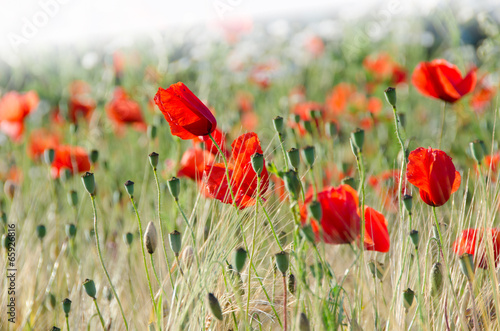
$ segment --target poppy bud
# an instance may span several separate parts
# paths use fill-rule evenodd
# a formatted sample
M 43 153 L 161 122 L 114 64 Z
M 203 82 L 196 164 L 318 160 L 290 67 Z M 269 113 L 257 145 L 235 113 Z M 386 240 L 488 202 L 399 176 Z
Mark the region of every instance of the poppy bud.
M 303 125 L 305 129 L 308 133 L 312 135 L 313 131 L 312 121 L 306 120 L 304 120 L 303 123 Z
M 89 158 L 90 158 L 91 163 L 95 163 L 94 164 L 98 161 L 99 155 L 99 151 L 95 149 L 94 149 L 92 150 L 91 150 Z
M 290 272 L 288 279 L 288 289 L 291 294 L 295 294 L 296 286 L 295 276 L 291 273 Z
M 78 125 L 73 123 L 71 123 L 69 127 L 69 130 L 71 134 L 76 134 L 78 130 Z
M 75 224 L 67 224 L 65 228 L 66 235 L 70 238 L 74 238 L 76 234 L 77 230 L 77 228 Z
M 251 158 L 251 162 L 253 170 L 254 170 L 258 177 L 260 177 L 262 172 L 264 168 L 264 161 L 263 154 L 259 153 L 254 153 Z
M 94 281 L 89 279 L 86 279 L 83 283 L 84 288 L 87 294 L 88 295 L 95 300 L 96 298 L 96 289 Z
M 75 207 L 77 206 L 78 202 L 78 195 L 77 191 L 73 190 L 72 190 L 68 192 L 67 199 L 70 206 Z
M 431 283 L 431 295 L 434 297 L 438 296 L 441 292 L 443 287 L 443 276 L 441 268 L 441 263 L 437 262 L 435 263 L 434 263 L 431 269 L 430 281 Z
M 484 147 L 484 142 L 480 140 L 475 140 L 471 142 L 470 143 L 470 150 L 473 157 L 479 165 L 482 161 L 484 157 L 484 152 L 483 145 Z
M 372 260 L 368 262 L 369 269 L 372 274 L 372 276 L 377 278 L 380 280 L 384 279 L 383 278 L 384 273 L 383 264 L 377 261 L 373 260 Z
M 72 173 L 70 169 L 66 167 L 62 167 L 60 171 L 60 178 L 62 182 L 68 182 L 72 177 Z
M 247 257 L 247 253 L 245 249 L 240 247 L 235 251 L 233 260 L 234 262 L 233 263 L 235 267 L 235 269 L 239 274 L 243 270 Z
M 55 156 L 55 151 L 53 148 L 49 148 L 44 150 L 44 160 L 46 164 L 50 165 L 53 163 Z
M 301 229 L 301 233 L 306 240 L 313 244 L 315 243 L 315 235 L 313 230 L 311 224 L 305 224 Z
M 222 321 L 223 319 L 222 311 L 219 303 L 217 299 L 214 295 L 213 293 L 208 293 L 208 302 L 210 310 L 213 316 L 219 320 Z
M 416 230 L 411 230 L 409 235 L 412 242 L 416 249 L 418 248 L 419 242 L 419 232 Z
M 311 201 L 308 206 L 308 211 L 316 221 L 320 221 L 322 217 L 322 207 L 320 202 L 316 200 L 312 201 Z
M 301 186 L 300 180 L 299 180 L 296 172 L 292 170 L 287 171 L 289 172 L 284 173 L 284 178 L 285 186 L 287 190 L 291 196 L 294 201 L 298 200 L 300 194 Z
M 130 181 L 132 180 L 127 180 L 124 185 L 128 194 L 132 199 L 134 192 L 134 182 Z
M 171 178 L 171 179 L 167 181 L 168 188 L 173 198 L 177 201 L 179 196 L 180 190 L 180 181 L 178 178 L 174 177 Z
M 50 331 L 60 331 L 61 329 L 55 326 L 53 326 Z
M 45 237 L 46 233 L 46 227 L 43 225 L 38 225 L 36 228 L 37 237 L 41 240 Z
M 155 152 L 151 152 L 153 153 L 149 154 L 149 160 L 151 165 L 154 171 L 155 170 L 157 169 L 157 167 L 159 159 L 159 154 Z
M 355 148 L 356 147 L 358 152 L 361 152 L 364 144 L 364 130 L 357 128 L 356 130 L 351 133 L 351 144 L 353 144 Z
M 130 232 L 126 232 L 128 233 L 124 234 L 123 239 L 125 243 L 129 246 L 132 244 L 133 238 L 133 234 Z
M 472 281 L 474 278 L 474 270 L 475 268 L 473 259 L 473 255 L 466 253 L 465 253 L 459 257 L 459 261 L 462 273 L 466 276 L 469 281 Z
M 414 293 L 409 287 L 407 290 L 403 291 L 403 297 L 405 309 L 407 310 L 412 306 L 414 299 L 415 294 Z
M 295 124 L 299 124 L 301 122 L 301 118 L 300 115 L 296 114 L 292 114 L 294 115 L 291 115 L 292 119 L 293 120 Z
M 82 181 L 84 186 L 86 190 L 90 195 L 94 195 L 95 191 L 95 183 L 94 174 L 90 172 L 86 172 L 82 177 Z
M 144 235 L 145 246 L 149 254 L 153 254 L 155 252 L 157 245 L 157 232 L 153 222 L 149 222 Z
M 403 198 L 403 201 L 405 208 L 411 216 L 412 208 L 412 197 L 413 196 L 405 194 Z
M 66 298 L 67 299 L 64 299 L 62 303 L 63 307 L 63 311 L 67 317 L 71 309 L 71 303 L 72 303 L 70 299 Z
M 329 138 L 331 138 L 335 137 L 338 133 L 338 131 L 336 123 L 332 122 L 327 122 L 325 125 L 325 131 Z
M 282 117 L 280 116 L 276 116 L 273 120 L 273 125 L 277 133 L 282 134 L 284 129 L 284 121 Z
M 313 166 L 315 159 L 315 147 L 313 146 L 307 146 L 302 149 L 302 154 L 303 158 L 305 158 L 307 164 L 311 167 Z
M 156 138 L 157 134 L 157 127 L 154 125 L 149 125 L 147 128 L 147 135 L 150 140 L 152 140 Z
M 392 87 L 388 87 L 384 92 L 386 99 L 388 102 L 392 107 L 396 107 L 397 96 L 396 95 L 396 89 Z
M 275 255 L 276 260 L 276 264 L 278 268 L 278 269 L 283 275 L 283 277 L 286 273 L 288 269 L 289 265 L 289 258 L 287 253 L 283 251 L 280 252 Z
M 348 185 L 353 188 L 356 189 L 356 187 L 354 186 L 356 186 L 354 178 L 350 177 L 344 177 L 341 181 L 342 184 L 347 185 Z
M 308 319 L 305 313 L 301 313 L 299 319 L 299 331 L 310 331 L 310 324 Z
M 289 162 L 295 170 L 297 170 L 300 164 L 300 153 L 298 149 L 296 148 L 292 148 L 287 151 L 287 157 Z
M 176 230 L 169 234 L 170 244 L 170 246 L 175 255 L 178 256 L 181 249 L 182 240 L 181 233 Z

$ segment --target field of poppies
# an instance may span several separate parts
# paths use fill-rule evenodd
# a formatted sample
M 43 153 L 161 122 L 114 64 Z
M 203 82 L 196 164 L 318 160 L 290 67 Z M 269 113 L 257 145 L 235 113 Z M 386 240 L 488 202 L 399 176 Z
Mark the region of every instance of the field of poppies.
M 3 66 L 0 81 L 0 208 L 2 229 L 0 330 L 315 330 L 499 330 L 497 312 L 500 308 L 498 261 L 500 257 L 499 192 L 498 176 L 500 153 L 497 141 L 499 26 L 490 16 L 478 16 L 473 20 L 475 35 L 471 40 L 467 23 L 437 13 L 434 19 L 407 20 L 408 38 L 402 28 L 389 29 L 382 39 L 369 39 L 355 24 L 336 25 L 331 21 L 290 25 L 238 21 L 221 26 L 220 33 L 192 30 L 142 40 L 117 48 L 50 49 L 18 66 Z

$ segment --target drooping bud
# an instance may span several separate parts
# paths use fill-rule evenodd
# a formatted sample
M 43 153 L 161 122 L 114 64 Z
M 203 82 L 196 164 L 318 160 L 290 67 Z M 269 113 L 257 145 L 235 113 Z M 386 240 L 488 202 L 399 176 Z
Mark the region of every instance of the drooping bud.
M 92 299 L 96 299 L 96 289 L 94 281 L 89 279 L 86 279 L 83 283 L 84 288 L 88 296 L 89 295 Z
M 320 202 L 316 200 L 312 200 L 308 205 L 308 213 L 317 221 L 321 221 L 322 215 L 322 207 Z
M 98 160 L 99 156 L 99 151 L 95 149 L 91 150 L 89 158 L 90 158 L 91 163 L 95 164 Z
M 149 160 L 151 165 L 153 169 L 154 171 L 155 169 L 156 171 L 159 160 L 159 154 L 155 152 L 151 152 L 153 153 L 149 154 Z
M 233 262 L 235 269 L 238 273 L 241 273 L 244 267 L 247 257 L 247 253 L 245 249 L 241 247 L 235 251 L 233 258 Z
M 95 183 L 94 174 L 90 172 L 86 172 L 82 177 L 82 181 L 84 186 L 86 190 L 90 195 L 94 195 L 95 193 Z
M 302 155 L 304 159 L 305 159 L 307 164 L 311 167 L 314 165 L 315 159 L 315 147 L 313 146 L 307 146 L 302 149 Z
M 275 255 L 276 260 L 276 264 L 278 268 L 278 269 L 283 275 L 283 277 L 286 273 L 288 269 L 289 265 L 289 258 L 287 253 L 283 251 L 280 252 Z
M 62 303 L 63 309 L 64 312 L 67 317 L 70 312 L 71 308 L 71 303 L 72 303 L 70 299 L 69 298 L 65 298 Z
M 353 146 L 357 148 L 358 153 L 361 152 L 364 144 L 364 130 L 357 128 L 356 130 L 351 133 L 351 142 L 353 145 Z
M 277 133 L 282 134 L 284 129 L 284 121 L 282 117 L 281 116 L 277 116 L 273 119 L 273 123 L 274 129 L 275 129 Z
M 70 206 L 75 207 L 77 206 L 78 202 L 78 195 L 77 191 L 73 190 L 72 190 L 68 192 L 67 197 L 68 202 Z
M 474 264 L 473 255 L 466 253 L 464 254 L 463 254 L 459 257 L 459 261 L 462 273 L 466 276 L 469 281 L 472 281 L 474 278 L 475 265 Z
M 293 200 L 297 201 L 300 195 L 301 188 L 301 184 L 296 172 L 293 170 L 289 170 L 288 172 L 284 173 L 284 179 L 285 187 L 291 196 Z
M 388 87 L 384 92 L 386 99 L 388 102 L 392 107 L 396 107 L 397 98 L 396 93 L 396 89 L 392 87 Z
M 132 199 L 134 192 L 134 182 L 130 180 L 127 180 L 124 185 L 128 194 Z
M 170 246 L 175 255 L 178 256 L 181 250 L 182 242 L 182 240 L 181 233 L 176 230 L 169 234 Z
M 77 229 L 76 225 L 71 223 L 72 224 L 67 224 L 65 228 L 66 235 L 70 238 L 74 238 L 76 235 Z
M 305 313 L 301 313 L 299 319 L 299 331 L 310 331 L 310 324 L 308 319 Z
M 37 237 L 42 241 L 46 234 L 46 227 L 43 225 L 38 225 L 36 228 Z
M 404 291 L 403 292 L 403 296 L 404 306 L 407 311 L 412 306 L 414 299 L 415 293 L 409 288 Z
M 431 269 L 430 281 L 431 285 L 431 295 L 434 297 L 440 295 L 443 287 L 443 276 L 441 268 L 441 263 L 439 262 L 435 262 L 437 263 L 434 263 Z
M 297 170 L 300 164 L 300 151 L 296 148 L 292 148 L 287 151 L 287 157 L 289 162 L 294 169 Z
M 168 188 L 170 193 L 175 200 L 177 201 L 179 196 L 180 190 L 180 181 L 178 178 L 174 177 L 171 178 L 171 179 L 167 181 Z
M 214 317 L 221 321 L 223 320 L 223 317 L 221 308 L 219 303 L 217 299 L 213 293 L 208 293 L 208 304 L 211 312 Z
M 419 232 L 416 230 L 411 230 L 409 235 L 412 242 L 416 249 L 418 248 L 420 236 L 419 238 Z
M 484 142 L 480 140 L 477 139 L 471 142 L 470 143 L 470 148 L 471 154 L 478 164 L 482 164 L 481 163 L 484 157 L 484 150 L 483 145 L 484 147 Z
M 412 211 L 412 197 L 413 196 L 405 194 L 403 198 L 403 201 L 405 208 L 410 215 L 411 215 Z
M 49 148 L 44 150 L 44 160 L 46 164 L 50 165 L 53 163 L 55 156 L 55 151 L 53 148 Z
M 123 235 L 123 239 L 125 243 L 129 246 L 131 246 L 131 245 L 133 241 L 133 234 L 131 232 L 127 232 L 127 233 Z
M 264 168 L 264 159 L 263 154 L 259 153 L 254 153 L 251 157 L 251 162 L 253 170 L 254 170 L 258 177 L 260 177 L 262 172 Z
M 157 232 L 154 223 L 150 221 L 147 227 L 145 232 L 144 237 L 145 246 L 149 254 L 153 254 L 155 252 L 157 245 Z

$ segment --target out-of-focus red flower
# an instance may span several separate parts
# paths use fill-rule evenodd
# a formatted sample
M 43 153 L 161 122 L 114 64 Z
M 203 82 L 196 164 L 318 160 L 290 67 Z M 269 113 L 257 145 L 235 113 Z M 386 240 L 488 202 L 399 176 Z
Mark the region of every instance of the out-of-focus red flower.
M 382 109 L 383 108 L 383 104 L 381 100 L 379 98 L 375 97 L 370 97 L 368 100 L 368 108 L 367 110 L 371 113 L 375 115 L 379 113 Z
M 479 80 L 474 92 L 471 97 L 470 104 L 474 111 L 479 114 L 483 113 L 490 104 L 492 99 L 496 93 L 496 88 L 487 82 L 486 76 L 484 76 Z
M 306 88 L 303 86 L 297 86 L 293 88 L 290 90 L 288 98 L 289 99 L 289 103 L 292 109 L 296 104 L 301 103 L 306 101 Z
M 239 40 L 240 36 L 246 33 L 251 31 L 253 28 L 253 21 L 250 17 L 244 16 L 246 17 L 234 17 L 230 19 L 226 19 L 218 21 L 217 24 L 223 31 L 227 42 L 230 44 L 234 44 Z
M 410 153 L 406 176 L 409 182 L 419 188 L 420 196 L 425 203 L 431 206 L 440 206 L 446 203 L 454 192 L 458 190 L 461 180 L 460 174 L 456 170 L 451 157 L 441 150 L 429 148 L 427 149 L 420 147 Z
M 399 170 L 395 169 L 393 170 L 388 170 L 381 173 L 376 176 L 369 176 L 367 183 L 372 187 L 373 187 L 377 194 L 382 200 L 386 209 L 393 211 L 397 211 L 398 199 L 399 195 L 398 194 L 399 181 L 400 175 Z M 406 194 L 407 190 L 406 184 L 404 178 L 403 179 L 401 195 Z
M 28 154 L 31 159 L 36 160 L 40 158 L 43 154 L 45 150 L 50 148 L 54 149 L 60 144 L 60 139 L 59 135 L 52 131 L 42 128 L 41 129 L 33 130 L 30 135 L 29 143 L 28 148 Z
M 51 166 L 51 174 L 53 178 L 58 178 L 60 175 L 60 171 L 65 168 L 69 169 L 72 174 L 81 172 L 90 171 L 90 163 L 88 155 L 82 147 L 77 146 L 59 145 L 55 150 L 55 157 L 53 162 Z
M 185 151 L 180 162 L 180 167 L 178 172 L 178 176 L 180 177 L 184 176 L 192 179 L 196 181 L 201 181 L 203 176 L 203 172 L 206 166 L 213 164 L 215 159 L 215 155 L 206 150 L 197 147 L 193 147 Z
M 278 65 L 276 62 L 272 61 L 271 62 L 258 64 L 253 67 L 249 73 L 249 81 L 257 85 L 262 89 L 266 89 L 270 86 L 272 77 L 277 69 Z
M 227 181 L 224 164 L 219 163 L 211 166 L 206 166 L 204 171 L 203 188 L 206 195 L 228 204 L 233 204 L 230 188 L 231 187 L 235 200 L 235 204 L 241 209 L 255 204 L 257 193 L 257 176 L 252 167 L 251 160 L 252 155 L 256 153 L 263 153 L 257 134 L 253 133 L 246 133 L 237 138 L 232 144 L 232 158 L 229 162 L 228 167 L 230 178 L 230 186 Z M 260 195 L 263 195 L 267 191 L 269 184 L 269 176 L 265 166 L 261 174 Z
M 272 174 L 271 179 L 274 185 L 274 189 L 273 191 L 279 199 L 279 200 L 283 202 L 284 201 L 287 199 L 287 193 L 285 189 L 285 185 L 283 179 L 275 175 L 273 175 Z
M 390 80 L 390 82 L 394 84 L 398 84 L 406 81 L 406 71 L 398 64 L 393 60 L 389 54 L 384 52 L 374 55 L 370 55 L 365 58 L 363 62 L 364 68 L 375 76 L 375 79 L 379 82 Z
M 19 141 L 21 138 L 24 131 L 24 120 L 31 112 L 35 110 L 39 102 L 39 98 L 36 92 L 32 91 L 22 94 L 15 91 L 12 91 L 5 94 L 0 100 L 0 130 L 8 136 L 14 141 Z
M 171 85 L 167 90 L 160 87 L 154 98 L 156 104 L 170 125 L 171 133 L 185 140 L 192 139 L 198 136 L 206 136 L 212 133 L 216 129 L 217 125 L 216 119 L 210 110 L 201 102 L 199 98 L 190 91 L 182 82 Z
M 353 85 L 346 83 L 338 83 L 332 90 L 328 96 L 326 101 L 326 105 L 329 111 L 336 115 L 340 114 L 346 110 L 347 106 L 352 95 L 356 93 L 356 89 Z
M 147 130 L 147 125 L 144 120 L 141 109 L 138 103 L 131 99 L 122 88 L 119 87 L 115 89 L 113 100 L 106 105 L 106 112 L 108 116 L 112 121 L 116 128 L 119 130 L 125 125 L 131 124 L 136 130 L 143 131 Z
M 257 114 L 253 112 L 245 112 L 247 113 L 242 113 L 240 117 L 241 124 L 244 130 L 247 131 L 254 131 L 256 128 L 258 124 L 259 120 L 259 118 Z
M 83 117 L 87 120 L 89 120 L 96 105 L 95 101 L 91 96 L 91 89 L 89 85 L 85 82 L 81 81 L 74 81 L 70 86 L 70 95 L 68 108 L 69 114 L 69 118 L 72 123 L 77 123 L 79 117 Z
M 252 112 L 254 109 L 253 105 L 254 101 L 254 99 L 253 95 L 247 92 L 243 91 L 239 91 L 236 96 L 236 101 L 238 108 L 238 110 L 242 113 L 248 112 Z
M 112 56 L 113 60 L 113 67 L 115 74 L 115 75 L 120 76 L 124 73 L 123 72 L 125 65 L 125 58 L 124 54 L 120 51 L 115 51 Z
M 370 207 L 366 206 L 365 207 L 364 215 L 365 219 L 365 227 L 364 248 L 367 250 L 376 251 L 384 253 L 388 252 L 390 248 L 390 240 L 387 227 L 387 222 L 385 218 L 381 213 Z
M 496 181 L 496 177 L 498 173 L 500 158 L 500 152 L 496 152 L 496 153 L 490 155 L 486 155 L 484 158 L 484 163 L 488 170 L 489 169 L 491 168 L 491 177 L 492 181 Z
M 358 213 L 358 195 L 356 191 L 348 185 L 341 185 L 337 187 L 328 187 L 317 193 L 317 199 L 320 203 L 322 207 L 322 218 L 319 225 L 315 220 L 311 219 L 311 223 L 313 230 L 316 235 L 317 240 L 322 240 L 326 243 L 331 244 L 341 244 L 353 242 L 359 235 L 360 219 Z M 311 202 L 313 198 L 313 194 L 308 194 L 304 205 L 301 206 L 301 216 L 303 224 L 307 219 L 307 204 Z
M 324 50 L 325 46 L 323 40 L 318 36 L 315 35 L 310 37 L 306 40 L 305 46 L 308 51 L 315 57 L 317 58 L 321 56 L 324 52 Z
M 467 253 L 475 256 L 476 264 L 479 268 L 488 269 L 488 259 L 485 246 L 484 237 L 487 235 L 483 229 L 467 229 L 462 232 L 453 245 L 454 252 L 459 256 Z M 497 267 L 500 256 L 500 230 L 495 228 L 491 229 L 492 243 L 494 256 L 495 268 Z M 477 247 L 478 251 L 475 251 Z
M 308 102 L 303 102 L 295 104 L 294 109 L 293 107 L 292 113 L 300 116 L 301 121 L 309 121 L 313 120 L 311 116 L 311 111 L 320 111 L 322 117 L 324 117 L 324 106 L 318 102 L 306 101 Z M 305 135 L 307 132 L 305 128 L 303 127 L 302 123 L 296 123 L 292 121 L 289 124 L 291 128 L 298 129 L 300 135 Z M 314 119 L 314 123 L 319 130 L 319 123 L 318 119 Z
M 455 102 L 468 93 L 474 90 L 476 83 L 476 68 L 471 69 L 463 79 L 462 74 L 456 66 L 442 59 L 437 59 L 430 62 L 422 62 L 418 64 L 413 73 L 412 78 L 412 82 L 419 92 L 426 96 L 436 98 L 451 103 Z
M 333 182 L 334 183 L 338 183 L 339 182 L 346 177 L 350 177 L 352 176 L 354 171 L 353 170 L 352 166 L 345 165 L 344 169 L 340 169 L 333 163 L 322 168 L 323 176 L 322 175 L 323 181 L 323 186 L 331 186 Z

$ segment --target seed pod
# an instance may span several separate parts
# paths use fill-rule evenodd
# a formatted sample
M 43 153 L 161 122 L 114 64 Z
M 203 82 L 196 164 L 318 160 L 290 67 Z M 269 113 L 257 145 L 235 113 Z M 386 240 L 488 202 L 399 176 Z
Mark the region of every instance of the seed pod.
M 87 294 L 88 295 L 92 298 L 95 299 L 96 293 L 96 289 L 94 281 L 89 279 L 86 279 L 83 283 L 84 288 Z
M 392 87 L 388 87 L 384 92 L 385 92 L 385 95 L 386 99 L 388 102 L 392 107 L 396 107 L 397 98 L 396 93 L 396 89 Z
M 405 208 L 409 214 L 410 216 L 412 213 L 412 196 L 410 195 L 404 195 L 403 200 L 403 201 Z
M 286 252 L 282 251 L 281 252 L 276 254 L 275 256 L 276 260 L 276 264 L 278 268 L 278 269 L 283 275 L 283 277 L 286 273 L 288 269 L 289 265 L 289 260 L 288 255 Z
M 291 294 L 295 294 L 296 287 L 296 283 L 294 274 L 290 273 L 288 279 L 288 289 Z
M 313 244 L 315 243 L 315 241 L 316 237 L 312 228 L 311 224 L 307 224 L 301 227 L 301 232 L 300 232 L 305 239 L 309 242 Z
M 155 152 L 151 152 L 153 153 L 149 154 L 149 160 L 152 167 L 155 171 L 157 168 L 157 167 L 159 160 L 159 154 Z
M 315 159 L 315 147 L 313 146 L 307 146 L 302 149 L 302 155 L 304 159 L 305 159 L 307 164 L 311 167 L 314 165 Z
M 90 155 L 90 159 L 91 163 L 95 163 L 94 164 L 98 161 L 99 155 L 99 151 L 95 149 L 93 150 L 91 150 Z
M 334 138 L 338 133 L 338 128 L 336 123 L 334 122 L 327 122 L 325 125 L 325 131 L 329 138 Z
M 153 222 L 149 222 L 144 235 L 145 246 L 149 254 L 153 254 L 155 252 L 157 245 L 157 232 L 155 226 Z
M 78 203 L 78 195 L 77 191 L 73 190 L 72 190 L 68 192 L 67 198 L 68 202 L 71 207 L 76 207 Z
M 306 120 L 304 120 L 303 123 L 303 125 L 305 129 L 308 133 L 312 135 L 313 131 L 313 126 L 312 121 Z
M 443 287 L 443 276 L 441 268 L 441 263 L 437 262 L 435 263 L 434 263 L 431 269 L 430 281 L 431 285 L 431 296 L 436 297 L 440 295 Z
M 179 196 L 180 190 L 180 181 L 178 178 L 174 177 L 171 178 L 171 179 L 167 181 L 168 188 L 173 198 L 177 201 Z
M 362 150 L 364 143 L 364 130 L 357 128 L 356 130 L 351 133 L 351 141 L 353 145 L 357 148 L 358 152 L 362 152 Z
M 277 133 L 282 134 L 284 129 L 284 121 L 282 117 L 281 116 L 277 116 L 273 119 L 273 123 L 274 129 L 275 129 Z
M 459 261 L 462 273 L 466 276 L 469 281 L 472 281 L 474 278 L 474 273 L 475 267 L 474 263 L 473 256 L 472 254 L 464 253 L 466 254 L 462 254 L 459 258 Z
M 219 320 L 222 321 L 223 319 L 222 311 L 219 303 L 217 299 L 214 295 L 213 293 L 208 293 L 208 302 L 210 310 L 213 316 Z
M 287 151 L 287 157 L 289 162 L 294 169 L 297 170 L 300 164 L 300 153 L 298 149 L 296 148 L 292 148 Z
M 127 180 L 124 185 L 126 189 L 126 190 L 130 197 L 133 197 L 134 191 L 134 182 L 130 180 Z
M 95 183 L 94 174 L 90 172 L 86 172 L 82 177 L 82 181 L 84 186 L 86 190 L 90 195 L 94 195 L 95 191 Z
M 419 242 L 419 232 L 416 230 L 411 230 L 410 234 L 409 235 L 412 242 L 416 249 L 418 248 Z
M 127 233 L 123 235 L 123 239 L 125 243 L 129 246 L 132 244 L 133 238 L 133 234 L 131 232 L 127 232 Z
M 408 311 L 408 309 L 412 306 L 414 299 L 415 293 L 409 288 L 403 292 L 403 297 L 405 309 Z
M 70 299 L 66 298 L 67 299 L 64 299 L 62 303 L 63 309 L 64 312 L 67 317 L 71 309 L 71 303 L 72 303 Z
M 301 313 L 299 319 L 299 331 L 310 331 L 310 324 L 308 319 L 305 313 Z
M 37 237 L 41 240 L 45 237 L 46 233 L 46 227 L 43 225 L 38 225 L 36 228 Z
M 76 225 L 72 224 L 67 224 L 65 228 L 66 235 L 70 238 L 74 238 L 76 235 L 77 229 Z
M 169 234 L 170 244 L 170 246 L 175 255 L 178 256 L 181 250 L 182 239 L 181 234 L 181 233 L 176 230 Z
M 251 162 L 253 170 L 254 170 L 258 177 L 260 177 L 262 172 L 264 168 L 264 159 L 263 154 L 259 153 L 254 153 L 251 157 Z
M 342 184 L 351 186 L 352 188 L 356 189 L 356 187 L 354 186 L 356 186 L 354 178 L 350 177 L 344 177 L 341 181 Z
M 478 139 L 475 140 L 471 142 L 470 143 L 470 150 L 471 154 L 478 164 L 482 164 L 481 163 L 484 157 L 484 152 L 483 145 L 484 147 L 484 142 Z
M 244 267 L 247 257 L 247 253 L 245 249 L 241 247 L 235 251 L 235 252 L 233 256 L 233 262 L 235 269 L 238 273 L 241 273 Z
M 46 164 L 50 165 L 53 163 L 55 156 L 55 151 L 53 148 L 49 148 L 44 150 L 44 160 Z
M 157 127 L 154 125 L 149 125 L 147 128 L 147 135 L 150 140 L 153 140 L 157 135 Z
M 321 221 L 322 215 L 322 207 L 320 202 L 316 200 L 312 201 L 311 201 L 308 206 L 308 211 L 309 213 L 312 217 L 314 219 L 317 221 Z

